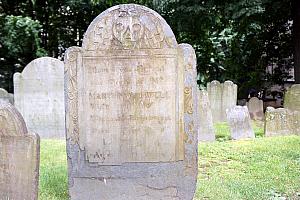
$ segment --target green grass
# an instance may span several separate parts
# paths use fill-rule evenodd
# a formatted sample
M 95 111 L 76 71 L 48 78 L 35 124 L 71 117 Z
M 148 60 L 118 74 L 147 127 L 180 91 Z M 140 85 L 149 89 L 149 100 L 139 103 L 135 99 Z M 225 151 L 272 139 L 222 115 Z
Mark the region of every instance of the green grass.
M 232 141 L 209 143 L 201 143 L 199 146 L 199 165 L 198 185 L 195 199 L 230 200 L 243 200 L 280 199 L 279 197 L 288 197 L 288 199 L 300 199 L 300 136 L 287 136 L 289 137 L 259 138 L 253 140 L 237 141 Z
M 230 129 L 228 123 L 218 123 L 214 125 L 215 132 L 216 136 L 216 140 L 219 141 L 226 141 L 230 140 Z M 264 129 L 263 124 L 264 126 L 263 122 L 257 121 L 256 122 L 252 122 L 252 127 L 256 137 L 259 138 L 259 137 L 263 137 L 264 133 Z
M 67 186 L 67 166 L 65 141 L 61 140 L 45 140 L 41 139 L 40 163 L 40 170 L 39 193 L 39 199 L 44 200 L 63 200 L 68 199 Z
M 229 127 L 225 124 L 216 125 L 218 141 L 213 143 L 201 143 L 199 146 L 199 168 L 198 183 L 195 198 L 194 200 L 200 200 L 204 199 L 219 200 L 299 200 L 300 198 L 300 136 L 294 136 L 267 138 L 262 137 L 263 129 L 261 126 L 254 127 L 257 138 L 253 140 L 237 141 L 229 141 Z M 67 190 L 67 167 L 65 147 L 65 142 L 57 140 L 41 140 L 40 187 L 39 199 L 44 200 L 63 200 L 68 199 Z

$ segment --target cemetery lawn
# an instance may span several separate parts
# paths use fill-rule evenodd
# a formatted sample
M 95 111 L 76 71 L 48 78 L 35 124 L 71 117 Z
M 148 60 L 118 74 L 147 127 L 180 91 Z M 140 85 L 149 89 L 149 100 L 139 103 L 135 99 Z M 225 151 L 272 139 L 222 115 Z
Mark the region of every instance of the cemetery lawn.
M 300 200 L 300 136 L 294 136 L 278 137 L 266 138 L 262 137 L 263 129 L 256 126 L 253 127 L 257 138 L 253 140 L 235 141 L 228 141 L 229 135 L 229 127 L 225 124 L 217 124 L 217 142 L 211 143 L 199 143 L 198 183 L 195 198 L 197 200 L 207 199 L 216 200 Z
M 271 199 L 276 200 L 300 200 L 300 137 L 296 136 L 265 138 L 260 136 L 262 132 L 261 128 L 255 126 L 254 130 L 259 137 L 253 140 L 245 141 L 229 141 L 225 139 L 229 137 L 228 127 L 225 123 L 217 126 L 217 135 L 218 141 L 213 143 L 203 143 L 199 144 L 199 165 L 198 184 L 194 200 L 208 199 L 213 200 L 267 200 Z M 65 146 L 65 142 L 61 140 L 41 140 L 41 156 L 40 173 L 39 200 L 67 200 L 67 166 Z
M 61 140 L 49 140 L 41 139 L 40 154 L 40 160 L 39 195 L 39 200 L 68 200 L 67 175 L 67 162 L 65 141 Z

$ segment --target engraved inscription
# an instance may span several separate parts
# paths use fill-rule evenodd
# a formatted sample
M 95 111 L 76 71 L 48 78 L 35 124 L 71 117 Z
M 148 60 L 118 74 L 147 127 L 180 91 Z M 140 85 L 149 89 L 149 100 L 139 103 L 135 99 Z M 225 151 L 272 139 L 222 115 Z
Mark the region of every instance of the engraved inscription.
M 87 124 L 87 126 L 80 125 L 82 131 L 86 133 L 81 142 L 81 146 L 84 146 L 86 150 L 86 159 L 90 162 L 96 162 L 105 165 L 118 164 L 126 162 L 149 162 L 172 161 L 176 160 L 176 152 L 178 136 L 176 136 L 177 125 L 178 127 L 176 108 L 176 68 L 166 66 L 172 66 L 176 65 L 176 57 L 149 59 L 145 56 L 139 56 L 134 58 L 106 57 L 83 57 L 83 75 L 79 80 L 79 85 L 82 96 L 78 102 L 86 102 L 79 108 L 84 116 L 80 121 L 83 124 Z

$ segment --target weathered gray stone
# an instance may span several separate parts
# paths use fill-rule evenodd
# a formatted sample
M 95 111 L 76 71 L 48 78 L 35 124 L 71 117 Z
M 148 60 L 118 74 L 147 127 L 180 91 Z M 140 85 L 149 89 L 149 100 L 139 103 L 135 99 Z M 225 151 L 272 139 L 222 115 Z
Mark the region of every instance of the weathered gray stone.
M 23 116 L 29 130 L 39 134 L 41 138 L 58 138 L 62 139 L 65 138 L 65 120 L 64 97 L 64 66 L 63 62 L 57 59 L 48 57 L 43 57 L 34 60 L 26 66 L 22 73 L 16 73 L 14 76 L 15 105 Z
M 0 164 L 1 168 L 0 173 L 0 199 L 7 200 L 38 200 L 38 186 L 39 164 L 39 139 L 38 135 L 27 133 L 27 129 L 23 118 L 13 106 L 5 102 L 0 102 Z
M 231 81 L 226 81 L 222 84 L 221 85 L 219 81 L 213 81 L 207 84 L 207 88 L 209 99 L 211 105 L 211 109 L 214 123 L 223 122 L 227 121 L 226 120 L 226 110 L 231 108 L 235 106 L 237 102 L 237 85 L 235 84 Z
M 256 120 L 263 120 L 264 118 L 263 105 L 263 101 L 259 99 L 256 97 L 252 97 L 247 104 L 248 109 L 250 114 L 251 119 Z
M 162 17 L 152 10 L 142 6 L 131 4 L 126 4 L 113 7 L 100 14 L 90 25 L 83 39 L 83 47 L 70 47 L 65 54 L 65 88 L 66 110 L 67 145 L 69 180 L 69 193 L 72 200 L 80 200 L 84 199 L 95 200 L 155 200 L 159 199 L 170 200 L 191 200 L 194 194 L 197 180 L 197 124 L 196 120 L 197 112 L 196 59 L 194 49 L 188 44 L 178 45 L 171 29 Z
M 284 97 L 284 108 L 286 108 L 292 111 L 300 111 L 300 84 L 294 84 L 288 89 L 287 90 Z
M 254 138 L 255 136 L 253 129 L 252 129 L 250 121 L 250 117 L 247 106 L 236 106 L 229 109 L 228 108 L 226 112 L 227 116 L 227 120 L 231 130 L 231 138 L 235 140 L 251 138 Z
M 198 103 L 199 119 L 198 139 L 198 141 L 215 141 L 215 134 L 214 130 L 212 117 L 211 108 L 209 100 L 207 91 L 203 90 L 199 90 L 199 99 Z
M 300 112 L 298 111 L 292 111 L 288 109 L 284 108 L 280 108 L 276 109 L 272 107 L 267 107 L 265 115 L 265 127 L 264 132 L 265 130 L 265 136 L 280 136 L 296 134 L 296 135 L 300 135 Z
M 1 88 L 0 89 L 0 101 L 6 102 L 11 104 L 13 105 L 14 101 L 13 103 L 13 98 L 12 94 L 8 93 L 5 89 Z

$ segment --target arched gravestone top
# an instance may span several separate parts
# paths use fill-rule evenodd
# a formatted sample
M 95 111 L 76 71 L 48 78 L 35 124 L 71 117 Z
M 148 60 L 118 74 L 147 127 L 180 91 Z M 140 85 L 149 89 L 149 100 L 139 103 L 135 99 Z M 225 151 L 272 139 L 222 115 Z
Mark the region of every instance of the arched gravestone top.
M 90 50 L 127 49 L 150 49 L 173 48 L 177 48 L 177 43 L 174 34 L 169 26 L 161 16 L 149 8 L 143 6 L 132 4 L 128 4 L 124 5 L 113 6 L 97 16 L 89 26 L 84 36 L 83 43 L 83 48 Z
M 5 102 L 13 104 L 13 95 L 7 92 L 5 89 L 1 88 L 0 89 L 0 101 L 5 101 Z
M 34 132 L 39 134 L 41 138 L 65 138 L 65 120 L 64 97 L 64 63 L 56 58 L 46 57 L 42 57 L 34 60 L 27 64 L 22 73 L 14 73 L 14 104 L 23 116 L 29 131 Z
M 138 200 L 167 199 L 188 200 L 193 198 L 197 179 L 197 136 L 198 126 L 196 121 L 197 113 L 196 56 L 193 48 L 187 44 L 178 45 L 172 31 L 165 21 L 154 11 L 142 6 L 131 4 L 114 6 L 100 14 L 91 24 L 85 34 L 82 47 L 70 47 L 65 54 L 65 88 L 67 145 L 69 180 L 69 192 L 72 199 L 100 199 L 123 200 L 127 199 Z
M 0 136 L 17 136 L 26 135 L 27 133 L 27 129 L 24 121 L 21 115 L 11 104 L 3 102 L 0 101 Z
M 52 74 L 50 75 L 55 77 L 58 73 L 58 76 L 62 76 L 59 74 L 59 70 L 57 70 L 57 68 L 61 68 L 62 70 L 60 71 L 63 71 L 64 65 L 65 64 L 61 61 L 55 58 L 49 57 L 41 57 L 36 59 L 35 59 L 28 63 L 22 72 L 23 73 L 15 73 L 14 77 L 15 76 L 30 77 L 35 77 L 39 76 L 47 78 L 49 75 L 48 71 L 53 71 L 54 73 Z M 54 66 L 54 68 L 51 68 L 51 66 Z
M 1 88 L 0 89 L 0 97 L 4 96 L 8 96 L 8 93 L 5 89 Z

